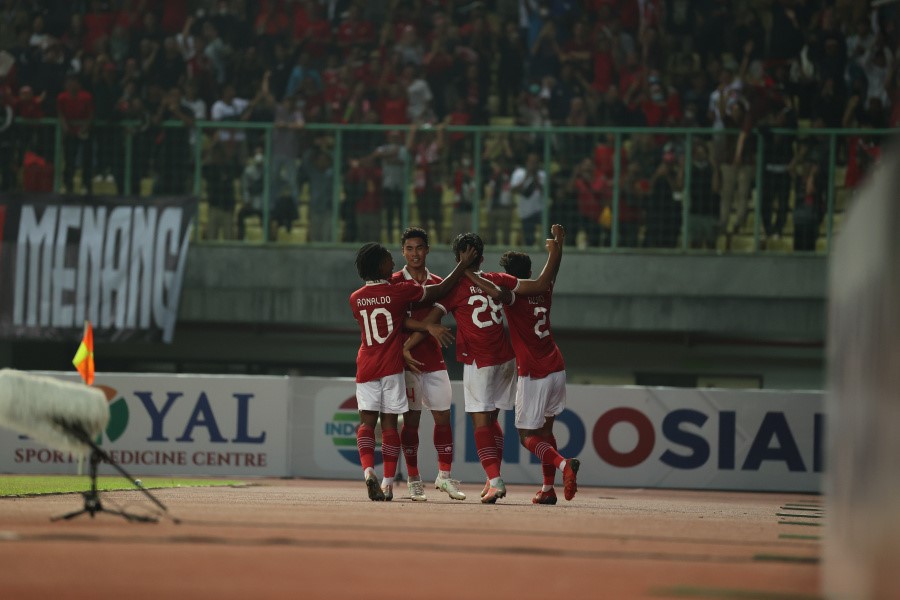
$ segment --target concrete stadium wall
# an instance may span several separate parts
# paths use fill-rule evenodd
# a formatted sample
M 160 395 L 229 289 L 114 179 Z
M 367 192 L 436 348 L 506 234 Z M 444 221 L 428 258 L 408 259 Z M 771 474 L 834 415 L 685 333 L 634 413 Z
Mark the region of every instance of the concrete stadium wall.
M 827 259 L 816 256 L 723 256 L 569 253 L 565 256 L 556 288 L 554 326 L 558 331 L 693 332 L 772 339 L 823 341 Z M 354 267 L 355 249 L 238 245 L 193 245 L 189 254 L 179 321 L 184 322 L 212 322 L 298 325 L 326 329 L 353 329 L 346 298 L 360 283 Z M 452 253 L 444 246 L 435 246 L 428 260 L 432 271 L 445 275 L 452 267 Z M 485 270 L 497 269 L 500 253 L 486 252 Z M 544 250 L 532 252 L 536 274 L 544 263 Z M 393 251 L 396 264 L 403 264 L 399 251 Z

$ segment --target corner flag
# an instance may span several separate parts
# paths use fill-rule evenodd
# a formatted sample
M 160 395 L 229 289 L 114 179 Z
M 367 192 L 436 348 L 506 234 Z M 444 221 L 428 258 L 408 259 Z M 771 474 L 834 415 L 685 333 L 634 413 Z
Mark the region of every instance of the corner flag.
M 86 384 L 92 385 L 94 380 L 94 357 L 93 334 L 91 325 L 89 321 L 85 321 L 83 335 L 81 343 L 72 362 L 80 374 Z

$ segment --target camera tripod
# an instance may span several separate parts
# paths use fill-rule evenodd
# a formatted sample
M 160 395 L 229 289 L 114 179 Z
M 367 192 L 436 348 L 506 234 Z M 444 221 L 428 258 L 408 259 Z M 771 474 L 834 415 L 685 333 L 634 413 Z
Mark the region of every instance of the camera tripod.
M 50 521 L 67 520 L 86 514 L 92 518 L 99 512 L 120 516 L 131 522 L 158 522 L 158 518 L 151 516 L 138 515 L 119 510 L 106 509 L 101 502 L 97 488 L 97 470 L 100 462 L 105 461 L 115 469 L 125 478 L 134 483 L 134 478 L 117 463 L 85 433 L 82 429 L 63 422 L 57 422 L 57 424 L 80 441 L 91 448 L 89 463 L 90 490 L 82 493 L 84 500 L 84 507 L 79 510 L 53 517 Z M 138 489 L 151 501 L 165 513 L 169 513 L 167 507 L 163 504 L 149 491 L 138 485 Z M 180 522 L 173 518 L 174 523 Z

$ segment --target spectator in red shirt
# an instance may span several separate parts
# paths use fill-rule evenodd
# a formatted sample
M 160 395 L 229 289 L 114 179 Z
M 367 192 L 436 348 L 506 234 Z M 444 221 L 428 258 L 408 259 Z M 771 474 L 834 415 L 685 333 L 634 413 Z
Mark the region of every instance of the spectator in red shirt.
M 447 104 L 448 92 L 453 83 L 453 74 L 455 66 L 454 57 L 451 53 L 452 42 L 448 41 L 446 34 L 432 35 L 430 43 L 430 50 L 424 55 L 422 66 L 425 79 L 433 95 L 432 101 L 435 113 L 440 118 L 447 114 L 450 108 Z
M 452 126 L 466 126 L 472 124 L 472 119 L 466 99 L 458 96 L 454 110 L 447 116 L 446 123 Z M 450 156 L 459 156 L 467 145 L 471 147 L 471 134 L 460 132 L 452 132 L 448 134 L 449 144 Z
M 454 198 L 453 231 L 467 231 L 472 229 L 472 213 L 474 206 L 474 200 L 476 195 L 474 167 L 470 156 L 466 153 L 457 165 L 453 176 Z
M 85 36 L 84 23 L 82 15 L 76 13 L 71 16 L 69 24 L 67 28 L 60 38 L 60 42 L 65 48 L 68 55 L 75 55 L 84 51 L 90 51 L 85 44 Z
M 64 151 L 64 163 L 63 180 L 67 193 L 75 193 L 74 186 L 75 163 L 80 151 L 81 163 L 81 182 L 88 195 L 92 194 L 93 167 L 93 155 L 92 124 L 94 117 L 94 104 L 92 95 L 83 89 L 77 75 L 71 74 L 66 77 L 65 90 L 57 96 L 57 111 L 62 124 Z
M 98 42 L 103 42 L 108 38 L 112 30 L 115 20 L 115 14 L 104 9 L 103 2 L 92 0 L 91 5 L 91 10 L 83 15 L 83 26 L 82 49 L 86 52 L 94 52 L 98 47 Z
M 326 109 L 330 117 L 330 122 L 339 123 L 343 121 L 348 103 L 351 96 L 352 76 L 349 65 L 343 65 L 337 72 L 337 76 L 334 81 L 326 83 L 323 96 L 326 104 Z
M 350 160 L 350 170 L 347 175 L 347 201 L 352 204 L 356 216 L 357 236 L 359 241 L 366 240 L 374 241 L 381 240 L 383 197 L 382 199 L 382 174 L 370 155 L 359 159 Z
M 591 159 L 585 158 L 575 167 L 570 185 L 570 191 L 576 195 L 580 229 L 587 235 L 588 245 L 596 247 L 602 244 L 606 246 L 608 239 L 608 227 L 605 232 L 600 222 L 606 211 L 606 218 L 609 219 L 609 185 L 602 173 L 596 172 Z
M 291 20 L 286 12 L 283 0 L 263 0 L 254 24 L 254 32 L 261 42 L 266 54 L 270 55 L 278 39 L 283 37 L 291 30 Z
M 426 231 L 429 227 L 429 221 L 433 221 L 434 225 L 432 231 L 436 239 L 443 239 L 443 218 L 442 201 L 443 189 L 440 179 L 441 159 L 444 149 L 444 135 L 443 124 L 432 130 L 427 124 L 423 128 L 418 143 L 415 143 L 417 126 L 413 124 L 407 139 L 407 149 L 414 158 L 414 188 L 418 210 L 418 221 Z
M 605 94 L 614 81 L 615 73 L 615 65 L 612 53 L 611 41 L 605 33 L 599 33 L 597 37 L 597 47 L 592 55 L 593 63 L 593 69 L 592 88 L 600 94 Z
M 621 67 L 619 71 L 619 89 L 626 95 L 635 87 L 639 87 L 642 82 L 643 73 L 644 69 L 636 52 L 629 52 L 626 57 L 626 64 Z
M 574 24 L 572 38 L 563 46 L 562 50 L 561 59 L 563 63 L 570 63 L 582 76 L 586 78 L 590 77 L 592 69 L 592 50 L 594 46 L 590 39 L 590 30 L 584 22 L 580 21 Z
M 42 108 L 43 96 L 34 97 L 33 89 L 29 86 L 23 86 L 19 91 L 19 96 L 14 101 L 14 108 L 16 116 L 27 119 L 39 119 L 45 116 Z
M 15 98 L 11 96 L 11 91 L 6 85 L 0 88 L 0 191 L 7 192 L 13 189 L 15 178 L 15 155 L 16 149 L 15 140 L 13 127 L 15 115 L 14 110 Z
M 527 50 L 518 28 L 512 23 L 507 23 L 504 36 L 498 42 L 499 63 L 497 77 L 497 88 L 500 106 L 499 111 L 501 115 L 510 115 L 513 111 L 510 100 L 515 100 L 523 83 L 524 73 L 524 68 L 527 58 Z
M 349 55 L 351 47 L 360 46 L 368 48 L 374 46 L 376 39 L 376 34 L 375 29 L 372 23 L 366 20 L 360 18 L 358 5 L 353 4 L 347 11 L 346 16 L 338 27 L 336 32 L 337 44 L 343 51 L 345 56 Z
M 27 125 L 18 127 L 19 148 L 26 152 L 30 150 L 43 158 L 48 159 L 53 156 L 53 147 L 52 132 L 48 131 L 46 127 L 34 127 Z M 10 99 L 12 108 L 16 116 L 25 119 L 44 119 L 44 110 L 41 105 L 44 101 L 44 94 L 35 96 L 31 86 L 23 85 L 19 90 L 18 99 L 14 95 Z
M 284 10 L 284 4 L 279 0 L 260 0 L 260 5 L 254 25 L 254 30 L 257 36 L 267 36 L 276 37 L 287 32 L 290 27 L 290 22 L 288 17 Z
M 388 84 L 386 90 L 386 94 L 380 97 L 377 102 L 377 110 L 381 118 L 381 124 L 391 125 L 404 124 L 407 122 L 407 106 L 408 102 L 406 94 L 397 80 Z
M 303 44 L 303 50 L 316 60 L 323 58 L 328 50 L 332 37 L 332 31 L 330 23 L 324 18 L 320 4 L 314 0 L 307 0 L 298 6 L 294 14 L 293 37 L 297 42 Z

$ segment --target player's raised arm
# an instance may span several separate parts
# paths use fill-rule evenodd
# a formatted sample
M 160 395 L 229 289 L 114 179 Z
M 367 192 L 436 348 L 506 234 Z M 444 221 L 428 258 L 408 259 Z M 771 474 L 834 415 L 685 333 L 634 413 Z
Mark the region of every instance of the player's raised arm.
M 513 293 L 507 288 L 502 286 L 498 286 L 492 282 L 482 277 L 473 271 L 467 270 L 465 273 L 466 277 L 488 295 L 492 299 L 503 304 L 510 304 L 513 299 Z
M 430 303 L 446 295 L 456 284 L 465 271 L 470 265 L 477 255 L 477 251 L 474 247 L 470 247 L 459 254 L 459 260 L 456 266 L 450 274 L 439 284 L 424 286 L 425 293 L 420 302 Z
M 548 256 L 547 261 L 539 277 L 534 280 L 530 279 L 520 280 L 516 289 L 516 293 L 523 295 L 534 295 L 542 293 L 548 290 L 555 281 L 561 263 L 562 255 L 562 250 L 565 238 L 565 230 L 561 225 L 555 224 L 551 228 L 551 232 L 554 237 L 546 240 L 546 247 L 548 251 Z

